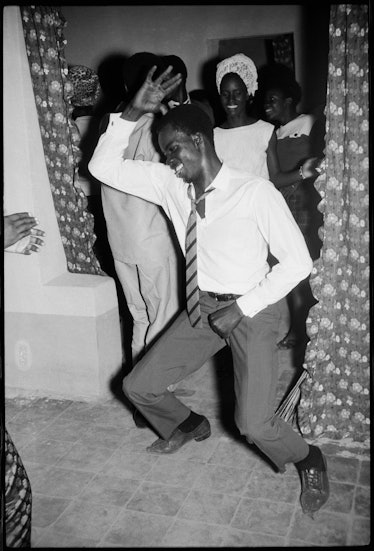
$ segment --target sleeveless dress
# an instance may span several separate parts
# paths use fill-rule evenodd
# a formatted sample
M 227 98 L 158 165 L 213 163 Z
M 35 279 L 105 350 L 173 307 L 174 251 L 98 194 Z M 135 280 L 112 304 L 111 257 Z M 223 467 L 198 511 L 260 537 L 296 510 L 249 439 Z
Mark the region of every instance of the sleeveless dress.
M 273 125 L 260 119 L 255 123 L 235 128 L 224 129 L 219 127 L 214 128 L 214 141 L 216 152 L 220 160 L 224 162 L 231 167 L 252 173 L 268 180 L 269 176 L 267 164 L 267 150 L 269 142 L 274 131 Z

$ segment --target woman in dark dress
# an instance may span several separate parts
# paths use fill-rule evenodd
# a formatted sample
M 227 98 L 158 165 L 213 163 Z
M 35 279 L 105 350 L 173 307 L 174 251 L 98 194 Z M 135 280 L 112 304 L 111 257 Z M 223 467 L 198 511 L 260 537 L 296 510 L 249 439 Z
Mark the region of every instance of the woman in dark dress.
M 322 158 L 325 145 L 324 139 L 325 131 L 324 121 L 310 114 L 299 114 L 296 109 L 301 97 L 301 89 L 290 70 L 284 66 L 276 65 L 263 75 L 264 110 L 266 120 L 273 123 L 276 127 L 278 157 L 281 171 L 287 171 L 299 169 L 302 181 L 279 189 L 285 198 L 292 213 L 303 234 L 313 261 L 319 257 L 321 244 L 318 234 L 318 228 L 323 224 L 323 218 L 317 207 L 321 199 L 313 184 L 319 172 L 313 177 L 305 177 L 302 170 L 302 166 L 305 159 L 313 157 Z M 310 309 L 316 302 L 312 294 L 309 283 L 309 277 L 296 287 L 288 296 L 291 318 L 291 326 L 287 335 L 279 344 L 279 348 L 290 348 L 305 344 L 308 340 L 306 332 L 306 319 Z

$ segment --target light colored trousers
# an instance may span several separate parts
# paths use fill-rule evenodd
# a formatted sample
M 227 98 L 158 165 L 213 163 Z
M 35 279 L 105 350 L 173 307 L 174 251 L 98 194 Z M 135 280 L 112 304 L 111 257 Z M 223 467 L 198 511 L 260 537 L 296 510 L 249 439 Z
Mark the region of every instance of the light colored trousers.
M 233 358 L 235 400 L 235 422 L 241 434 L 268 456 L 282 473 L 285 469 L 285 463 L 300 461 L 307 456 L 309 449 L 308 445 L 300 435 L 288 424 L 274 415 L 278 374 L 277 345 L 281 312 L 277 303 L 269 306 L 251 319 L 245 315 L 230 335 L 229 341 Z M 124 380 L 123 387 L 125 393 L 141 413 L 146 417 L 162 438 L 168 439 L 180 423 L 187 419 L 191 410 L 166 389 L 169 385 L 176 383 L 197 370 L 211 357 L 226 345 L 226 341 L 220 337 L 210 328 L 207 317 L 210 313 L 228 305 L 232 302 L 218 302 L 201 291 L 200 300 L 203 323 L 203 329 L 192 328 L 186 312 L 182 312 L 171 326 L 151 348 Z
M 158 337 L 181 310 L 179 295 L 178 264 L 175 254 L 165 257 L 163 265 L 150 261 L 146 264 L 130 264 L 114 259 L 115 269 L 123 290 L 130 313 L 133 319 L 132 354 L 133 363 L 135 364 L 140 354 Z

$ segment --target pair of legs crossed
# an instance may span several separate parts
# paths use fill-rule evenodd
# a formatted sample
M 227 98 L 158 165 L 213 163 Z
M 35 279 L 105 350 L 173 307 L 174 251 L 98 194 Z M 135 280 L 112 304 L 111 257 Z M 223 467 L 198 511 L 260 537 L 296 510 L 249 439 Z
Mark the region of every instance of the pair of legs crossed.
M 242 435 L 255 444 L 267 455 L 280 471 L 284 471 L 286 463 L 299 461 L 307 457 L 309 446 L 292 427 L 274 415 L 278 372 L 277 343 L 280 311 L 277 305 L 270 305 L 251 319 L 245 315 L 230 336 L 229 341 L 233 358 L 235 399 L 236 397 L 235 421 Z M 124 391 L 140 412 L 144 415 L 161 437 L 167 440 L 178 426 L 190 415 L 191 410 L 174 395 L 167 390 L 168 385 L 176 383 L 197 370 L 211 357 L 226 345 L 226 341 L 218 336 L 209 326 L 208 315 L 217 309 L 227 306 L 230 302 L 218 302 L 201 291 L 200 301 L 203 323 L 203 329 L 192 328 L 186 312 L 182 312 L 171 326 L 151 348 L 124 380 Z

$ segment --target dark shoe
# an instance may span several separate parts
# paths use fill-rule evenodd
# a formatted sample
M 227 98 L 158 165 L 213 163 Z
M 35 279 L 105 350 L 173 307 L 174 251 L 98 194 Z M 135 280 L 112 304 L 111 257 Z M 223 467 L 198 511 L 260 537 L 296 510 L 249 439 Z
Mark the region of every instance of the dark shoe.
M 211 433 L 209 420 L 204 417 L 203 421 L 192 431 L 186 433 L 177 428 L 168 440 L 160 438 L 147 448 L 147 451 L 151 453 L 166 454 L 174 453 L 191 440 L 200 441 L 208 438 Z
M 150 427 L 149 423 L 148 422 L 144 416 L 137 410 L 135 410 L 133 414 L 133 419 L 135 424 L 137 428 L 143 428 Z
M 327 501 L 329 497 L 329 485 L 327 473 L 327 465 L 325 457 L 320 451 L 323 467 L 311 467 L 298 470 L 301 478 L 301 493 L 300 500 L 302 509 L 305 514 L 309 514 L 313 519 L 313 514 L 321 508 Z

